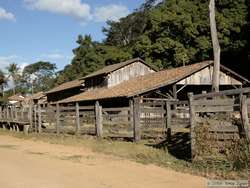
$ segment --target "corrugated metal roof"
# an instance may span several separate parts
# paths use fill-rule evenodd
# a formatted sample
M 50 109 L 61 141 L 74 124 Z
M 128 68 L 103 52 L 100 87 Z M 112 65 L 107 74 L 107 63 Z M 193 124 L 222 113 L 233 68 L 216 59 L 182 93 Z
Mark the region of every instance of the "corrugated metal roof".
M 120 84 L 113 87 L 107 88 L 101 88 L 93 90 L 86 91 L 82 93 L 68 98 L 59 102 L 62 103 L 67 103 L 72 102 L 83 101 L 103 99 L 119 97 L 129 97 L 144 93 L 161 87 L 175 83 L 192 74 L 210 65 L 213 61 L 206 61 L 204 62 L 198 63 L 190 65 L 177 68 L 168 69 L 156 72 L 141 76 L 135 78 L 124 82 Z

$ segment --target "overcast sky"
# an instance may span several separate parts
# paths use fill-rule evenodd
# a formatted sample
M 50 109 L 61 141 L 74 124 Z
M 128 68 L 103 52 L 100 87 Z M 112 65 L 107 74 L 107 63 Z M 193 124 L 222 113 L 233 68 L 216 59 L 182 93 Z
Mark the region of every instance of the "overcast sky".
M 4 69 L 11 61 L 17 63 L 22 67 L 30 63 L 36 62 L 40 60 L 49 61 L 57 64 L 58 69 L 62 69 L 66 64 L 70 63 L 72 56 L 72 49 L 78 45 L 75 42 L 78 34 L 91 34 L 94 40 L 100 41 L 105 37 L 101 32 L 106 20 L 117 20 L 122 17 L 127 15 L 142 4 L 144 0 L 57 0 L 0 0 L 0 69 Z

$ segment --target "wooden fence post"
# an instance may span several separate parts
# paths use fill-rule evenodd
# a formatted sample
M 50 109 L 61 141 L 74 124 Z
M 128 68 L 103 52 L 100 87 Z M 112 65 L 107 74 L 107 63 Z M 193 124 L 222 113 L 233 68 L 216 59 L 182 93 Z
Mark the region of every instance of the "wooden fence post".
M 134 112 L 133 108 L 134 108 L 133 100 L 131 98 L 129 101 L 129 118 L 131 130 L 130 128 L 131 131 L 133 129 L 134 121 L 133 112 Z
M 28 119 L 29 118 L 30 127 L 34 126 L 33 125 L 33 107 L 31 103 L 29 106 L 29 112 L 28 117 L 29 115 Z
M 169 101 L 167 101 L 166 104 L 166 116 L 167 130 L 167 138 L 170 139 L 171 139 L 171 106 Z
M 241 98 L 240 102 L 241 100 L 240 110 L 241 114 L 242 126 L 245 134 L 248 141 L 250 141 L 250 125 L 248 115 L 247 103 L 247 99 L 246 95 L 242 95 Z
M 188 93 L 189 100 L 190 118 L 190 131 L 191 147 L 191 158 L 192 160 L 195 156 L 196 154 L 195 143 L 196 145 L 195 141 L 196 137 L 195 133 L 196 119 L 195 109 L 193 105 L 193 93 Z
M 140 98 L 138 97 L 136 98 L 134 98 L 134 106 L 133 111 L 134 109 L 133 116 L 133 129 L 134 137 L 134 141 L 137 142 L 141 140 L 141 136 L 140 123 Z
M 41 133 L 42 131 L 42 123 L 41 110 L 41 106 L 42 105 L 38 104 L 38 133 Z
M 78 135 L 79 135 L 80 127 L 80 119 L 79 108 L 79 104 L 80 103 L 76 102 L 76 127 L 75 134 Z
M 56 133 L 59 134 L 60 134 L 60 107 L 59 103 L 56 103 Z
M 99 103 L 100 102 L 96 101 L 95 106 L 95 117 L 96 121 L 95 122 L 96 130 L 96 134 L 98 138 L 102 138 L 103 134 L 103 130 L 102 119 L 102 108 Z
M 3 119 L 2 111 L 3 113 L 2 109 L 2 106 L 0 106 L 0 119 Z
M 35 104 L 33 108 L 34 108 L 34 114 L 33 112 L 34 116 L 34 122 L 35 132 L 37 133 L 38 132 L 37 119 L 37 107 Z

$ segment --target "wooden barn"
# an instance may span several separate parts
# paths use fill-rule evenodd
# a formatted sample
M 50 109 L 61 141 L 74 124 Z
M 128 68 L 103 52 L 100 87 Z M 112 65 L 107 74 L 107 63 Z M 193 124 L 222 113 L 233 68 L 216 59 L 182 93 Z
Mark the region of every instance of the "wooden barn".
M 79 94 L 60 101 L 60 103 L 69 103 L 80 102 L 88 104 L 98 100 L 102 102 L 103 105 L 112 106 L 119 106 L 128 105 L 129 99 L 138 96 L 174 99 L 187 99 L 187 92 L 200 93 L 203 91 L 209 92 L 211 89 L 213 66 L 212 60 L 181 67 L 168 69 L 157 72 L 150 70 L 148 71 L 152 72 L 145 75 L 139 76 L 139 74 L 133 78 L 126 77 L 127 80 L 120 82 L 118 78 L 124 78 L 124 72 L 122 71 L 115 72 L 115 84 L 109 79 L 114 77 L 112 74 L 105 74 L 106 76 L 101 77 L 103 82 L 99 81 L 95 82 L 93 78 L 91 82 L 92 75 L 85 77 L 85 81 L 88 80 L 86 85 L 89 89 Z M 220 89 L 239 88 L 250 84 L 248 80 L 222 65 L 221 64 L 220 75 Z M 96 72 L 93 76 L 96 76 Z
M 56 87 L 45 93 L 47 97 L 48 103 L 54 103 L 61 100 L 65 99 L 83 92 L 86 90 L 91 90 L 101 88 L 109 88 L 119 84 L 123 82 L 139 76 L 148 74 L 157 71 L 139 58 L 135 58 L 127 61 L 112 65 L 107 66 L 83 78 L 68 82 L 67 82 Z
M 123 62 L 107 66 L 83 78 L 85 81 L 85 87 L 89 90 L 100 88 L 109 88 L 136 77 L 148 74 L 156 71 L 156 70 L 147 64 L 141 59 L 140 58 L 136 58 Z
M 81 93 L 84 88 L 84 80 L 80 80 L 78 79 L 68 82 L 64 83 L 46 92 L 45 91 L 46 98 L 47 96 L 47 101 L 48 103 L 52 103 L 57 101 L 62 100 L 67 98 L 78 94 Z

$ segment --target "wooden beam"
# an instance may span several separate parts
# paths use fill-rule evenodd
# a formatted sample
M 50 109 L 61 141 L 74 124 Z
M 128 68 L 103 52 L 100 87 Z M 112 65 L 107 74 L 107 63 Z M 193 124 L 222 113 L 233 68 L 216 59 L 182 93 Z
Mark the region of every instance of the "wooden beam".
M 78 135 L 79 135 L 80 127 L 80 119 L 79 108 L 79 104 L 77 101 L 76 106 L 76 127 L 75 134 Z
M 141 98 L 138 97 L 134 98 L 133 117 L 133 129 L 134 137 L 134 141 L 137 142 L 141 140 L 141 136 L 140 123 L 140 99 Z
M 60 134 L 60 122 L 61 124 L 60 119 L 60 107 L 59 103 L 56 103 L 56 133 L 59 134 Z
M 171 140 L 171 106 L 169 102 L 166 102 L 166 115 L 167 129 L 167 136 L 168 140 Z
M 248 114 L 249 112 L 248 113 L 247 103 L 247 99 L 246 95 L 242 95 L 241 98 L 241 105 L 240 109 L 242 122 L 242 126 L 246 137 L 249 142 L 250 140 L 250 126 Z
M 196 115 L 195 110 L 193 104 L 193 93 L 189 93 L 188 96 L 189 100 L 190 118 L 190 131 L 191 147 L 191 159 L 193 159 L 194 158 L 196 154 L 195 141 L 196 137 L 195 133 L 196 121 Z
M 177 87 L 175 83 L 173 86 L 173 98 L 176 99 L 177 99 Z
M 131 128 L 132 128 L 134 124 L 134 119 L 133 121 L 134 116 L 133 115 L 134 110 L 133 107 L 134 109 L 134 104 L 132 99 L 130 99 L 129 102 L 129 119 Z
M 38 133 L 41 133 L 42 131 L 42 123 L 41 110 L 41 106 L 42 105 L 38 104 Z
M 95 106 L 95 118 L 96 122 L 95 120 L 96 131 L 96 135 L 98 138 L 102 138 L 103 134 L 103 130 L 102 117 L 102 108 L 99 103 L 99 101 L 96 101 Z

